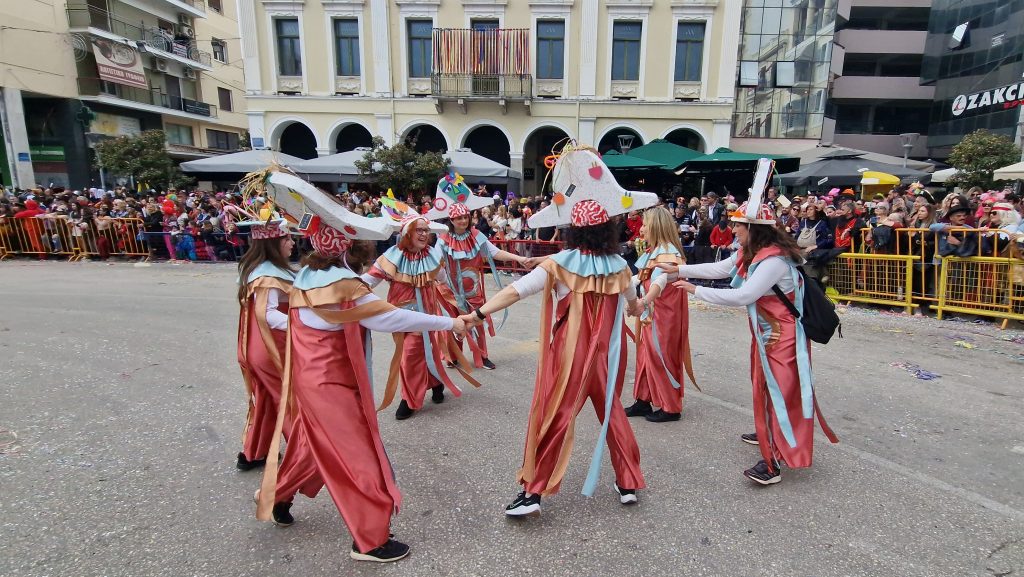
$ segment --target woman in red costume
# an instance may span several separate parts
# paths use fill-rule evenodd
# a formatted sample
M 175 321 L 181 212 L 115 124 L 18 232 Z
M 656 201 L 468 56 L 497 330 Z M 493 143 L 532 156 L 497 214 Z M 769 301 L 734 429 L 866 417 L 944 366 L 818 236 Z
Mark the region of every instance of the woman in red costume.
M 507 516 L 516 517 L 539 514 L 541 497 L 558 493 L 572 451 L 576 417 L 589 399 L 602 426 L 582 493 L 592 495 L 600 476 L 601 457 L 606 441 L 615 473 L 614 488 L 622 505 L 637 503 L 636 491 L 646 486 L 639 464 L 639 449 L 619 399 L 624 382 L 627 357 L 624 314 L 637 312 L 637 299 L 628 264 L 619 254 L 618 231 L 610 215 L 653 206 L 657 201 L 656 194 L 624 191 L 592 149 L 570 145 L 563 149 L 553 169 L 552 188 L 556 191 L 553 204 L 534 215 L 529 223 L 532 228 L 569 224 L 567 248 L 541 262 L 537 268 L 498 293 L 463 319 L 474 324 L 530 295 L 540 293 L 544 298 L 540 326 L 541 349 L 527 431 L 523 463 L 517 477 L 524 490 L 504 509 Z
M 493 277 L 501 285 L 493 260 L 512 261 L 530 269 L 531 259 L 499 249 L 481 233 L 470 225 L 470 212 L 466 205 L 457 203 L 450 205 L 448 212 L 452 231 L 439 235 L 436 245 L 444 254 L 450 286 L 462 313 L 470 312 L 486 301 L 484 274 L 485 263 L 489 264 Z M 495 326 L 493 318 L 488 317 L 484 327 L 469 336 L 474 359 L 474 366 L 491 370 L 496 368 L 489 358 L 486 335 L 495 336 Z
M 315 251 L 304 259 L 304 267 L 297 273 L 291 297 L 288 374 L 284 389 L 294 404 L 294 421 L 289 443 L 300 442 L 309 448 L 306 455 L 288 450 L 278 471 L 273 450 L 258 498 L 258 518 L 286 526 L 294 522 L 289 509 L 298 491 L 312 498 L 325 486 L 354 538 L 350 556 L 359 561 L 392 562 L 407 556 L 410 547 L 391 538 L 390 521 L 402 502 L 391 466 L 380 438 L 368 365 L 370 348 L 368 331 L 464 331 L 464 324 L 458 319 L 426 315 L 396 308 L 375 296 L 353 270 L 363 270 L 372 256 L 372 244 L 365 241 L 352 242 L 346 235 L 323 223 L 309 238 Z M 283 428 L 283 410 L 277 421 L 278 432 Z
M 687 292 L 667 284 L 668 276 L 656 265 L 664 263 L 678 265 L 686 263 L 679 239 L 678 228 L 671 214 L 665 208 L 655 207 L 644 212 L 639 235 L 649 248 L 635 261 L 639 272 L 637 278 L 642 288 L 643 297 L 640 302 L 645 313 L 637 320 L 634 390 L 635 403 L 625 410 L 628 417 L 643 417 L 652 422 L 667 422 L 680 420 L 683 403 L 684 372 L 695 383 L 693 373 L 688 335 L 689 327 Z M 651 405 L 659 407 L 655 412 Z
M 659 265 L 667 272 L 686 278 L 718 279 L 732 277 L 732 288 L 718 289 L 694 285 L 684 280 L 675 281 L 674 285 L 707 302 L 747 308 L 752 336 L 751 361 L 755 435 L 742 435 L 745 442 L 759 444 L 763 459 L 743 474 L 761 486 L 781 482 L 780 463 L 792 468 L 806 468 L 812 465 L 815 414 L 829 441 L 839 442 L 822 417 L 814 395 L 810 363 L 810 347 L 801 324 L 773 289 L 776 285 L 801 313 L 804 287 L 796 266 L 802 262 L 801 251 L 792 237 L 778 228 L 771 207 L 760 204 L 763 187 L 755 183 L 751 199 L 730 216 L 740 249 L 727 260 L 697 265 Z
M 444 269 L 444 256 L 440 249 L 430 245 L 431 223 L 423 216 L 411 214 L 395 225 L 400 227 L 398 242 L 377 259 L 367 274 L 362 275 L 363 281 L 372 289 L 385 279 L 389 282 L 387 301 L 395 306 L 433 315 L 446 315 L 454 317 L 459 315 L 455 299 L 447 285 L 449 281 Z M 407 419 L 422 407 L 427 390 L 431 390 L 433 403 L 444 403 L 444 389 L 446 385 L 456 397 L 462 393 L 442 369 L 446 360 L 458 363 L 457 367 L 467 381 L 476 386 L 480 385 L 468 375 L 466 361 L 459 352 L 454 338 L 446 332 L 432 331 L 396 333 L 396 356 L 393 360 L 381 408 L 391 404 L 399 378 L 401 382 L 401 402 L 395 414 L 397 420 Z
M 238 264 L 239 276 L 238 300 L 241 306 L 239 321 L 237 353 L 248 397 L 248 411 L 242 452 L 238 453 L 236 465 L 239 470 L 250 470 L 264 465 L 270 448 L 281 395 L 281 384 L 287 338 L 288 318 L 288 294 L 295 274 L 288 261 L 295 243 L 281 218 L 269 220 L 250 220 L 236 223 L 250 231 L 250 246 Z

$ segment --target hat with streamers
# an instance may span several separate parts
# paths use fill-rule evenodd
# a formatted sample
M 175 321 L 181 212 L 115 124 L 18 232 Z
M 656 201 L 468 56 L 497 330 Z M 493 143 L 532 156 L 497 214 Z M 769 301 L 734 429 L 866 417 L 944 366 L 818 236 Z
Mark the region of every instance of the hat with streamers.
M 438 181 L 433 202 L 431 208 L 425 215 L 429 220 L 435 220 L 456 217 L 452 212 L 459 204 L 469 211 L 477 210 L 489 206 L 493 206 L 494 198 L 475 195 L 465 183 L 464 178 L 459 174 L 453 171 L 447 174 Z
M 758 162 L 753 185 L 750 190 L 750 198 L 740 206 L 738 210 L 730 214 L 730 221 L 750 224 L 759 224 L 776 225 L 774 211 L 767 205 L 762 203 L 763 196 L 774 168 L 774 161 L 762 157 Z
M 417 213 L 415 209 L 407 204 L 395 198 L 392 190 L 388 189 L 387 194 L 381 197 L 382 210 L 382 214 L 384 218 L 380 219 L 388 224 L 394 232 L 398 232 L 402 236 L 407 232 L 411 224 L 420 219 L 429 220 L 426 216 Z M 448 231 L 447 227 L 442 224 L 431 222 L 430 227 L 433 232 L 443 233 Z
M 608 167 L 594 149 L 571 142 L 551 158 L 551 171 L 549 175 L 553 192 L 552 203 L 529 218 L 528 223 L 531 228 L 538 228 L 573 224 L 573 208 L 579 203 L 589 199 L 604 209 L 607 218 L 635 210 L 641 210 L 657 205 L 659 198 L 655 193 L 624 190 L 617 182 Z
M 293 232 L 288 227 L 288 222 L 279 214 L 268 206 L 261 208 L 258 215 L 236 205 L 226 204 L 224 208 L 225 213 L 230 216 L 226 219 L 240 229 L 247 230 L 251 239 L 256 240 L 272 239 L 285 237 Z M 233 220 L 237 217 L 243 220 Z

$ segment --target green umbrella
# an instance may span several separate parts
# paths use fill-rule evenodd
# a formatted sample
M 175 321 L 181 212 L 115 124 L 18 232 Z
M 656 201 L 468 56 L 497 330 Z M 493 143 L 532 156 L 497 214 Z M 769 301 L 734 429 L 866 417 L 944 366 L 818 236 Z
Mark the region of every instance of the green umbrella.
M 701 152 L 675 144 L 663 139 L 658 139 L 629 151 L 627 155 L 637 157 L 656 162 L 671 170 L 677 169 L 689 160 L 702 156 Z
M 728 148 L 722 147 L 711 153 L 700 156 L 687 161 L 683 169 L 675 172 L 679 174 L 685 173 L 702 173 L 733 170 L 755 170 L 757 162 L 760 158 L 770 158 L 776 160 L 776 172 L 781 173 L 791 172 L 799 169 L 799 158 L 768 154 L 735 152 Z
M 614 150 L 612 150 L 605 153 L 601 158 L 610 169 L 663 169 L 667 166 L 657 162 L 629 155 L 622 154 Z

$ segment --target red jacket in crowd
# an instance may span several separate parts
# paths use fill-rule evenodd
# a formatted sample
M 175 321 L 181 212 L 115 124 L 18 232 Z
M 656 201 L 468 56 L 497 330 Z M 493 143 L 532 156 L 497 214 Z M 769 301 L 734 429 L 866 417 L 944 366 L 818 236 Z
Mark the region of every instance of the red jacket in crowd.
M 722 228 L 716 225 L 712 230 L 710 237 L 710 242 L 713 247 L 727 248 L 733 243 L 734 235 L 730 227 Z

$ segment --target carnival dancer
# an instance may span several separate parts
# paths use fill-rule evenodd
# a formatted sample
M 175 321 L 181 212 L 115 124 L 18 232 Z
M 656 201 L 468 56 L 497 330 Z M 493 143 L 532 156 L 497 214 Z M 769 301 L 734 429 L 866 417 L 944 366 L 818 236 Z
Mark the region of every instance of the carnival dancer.
M 755 435 L 744 435 L 742 440 L 759 444 L 763 459 L 743 474 L 761 486 L 781 482 L 780 464 L 793 468 L 811 467 L 815 414 L 828 439 L 835 444 L 838 440 L 823 419 L 814 394 L 810 360 L 810 347 L 802 325 L 772 288 L 777 286 L 799 313 L 803 310 L 803 280 L 796 266 L 802 262 L 802 252 L 792 237 L 779 229 L 771 208 L 760 203 L 772 169 L 772 161 L 761 159 L 750 199 L 730 216 L 740 249 L 727 260 L 697 265 L 662 264 L 658 267 L 681 278 L 718 279 L 732 277 L 732 288 L 718 289 L 694 285 L 684 279 L 672 283 L 705 302 L 747 308 L 752 336 L 751 357 Z
M 674 219 L 665 208 L 656 207 L 645 211 L 639 234 L 648 248 L 637 258 L 638 279 L 642 292 L 641 304 L 644 312 L 636 321 L 636 363 L 634 381 L 634 404 L 625 410 L 628 417 L 643 417 L 652 422 L 667 422 L 680 420 L 683 403 L 684 372 L 695 385 L 688 334 L 689 326 L 687 292 L 667 284 L 668 275 L 656 266 L 662 263 L 678 265 L 684 264 L 685 260 Z
M 459 312 L 444 267 L 444 253 L 430 244 L 432 231 L 443 232 L 448 228 L 430 221 L 393 197 L 389 190 L 388 195 L 382 198 L 382 207 L 388 218 L 382 219 L 398 229 L 399 241 L 381 255 L 362 278 L 372 289 L 386 279 L 389 283 L 387 301 L 393 305 L 427 314 L 457 316 Z M 447 332 L 420 331 L 395 334 L 396 351 L 389 374 L 382 409 L 391 403 L 397 383 L 401 382 L 401 402 L 395 414 L 397 420 L 405 420 L 422 408 L 427 389 L 431 391 L 431 398 L 434 403 L 445 402 L 444 387 L 448 388 L 455 397 L 461 396 L 461 391 L 443 369 L 445 361 L 451 361 L 466 380 L 476 387 L 481 385 L 469 375 L 471 368 L 459 352 L 455 339 Z
M 536 269 L 502 290 L 463 319 L 478 325 L 487 317 L 534 293 L 542 293 L 544 299 L 540 327 L 541 350 L 527 431 L 523 465 L 517 477 L 524 490 L 505 508 L 506 515 L 515 517 L 539 513 L 541 497 L 557 493 L 568 465 L 573 443 L 576 416 L 589 398 L 602 425 L 583 493 L 591 496 L 597 483 L 604 444 L 608 444 L 615 473 L 614 488 L 622 505 L 637 503 L 636 491 L 646 486 L 639 465 L 639 449 L 619 399 L 624 380 L 627 358 L 624 314 L 636 312 L 637 298 L 627 262 L 619 256 L 618 231 L 609 216 L 654 205 L 658 200 L 655 194 L 625 191 L 619 187 L 604 164 L 593 150 L 570 143 L 563 149 L 553 168 L 554 204 L 535 214 L 530 221 L 531 228 L 569 224 L 567 248 L 543 261 Z
M 233 206 L 234 210 L 248 219 L 235 223 L 240 227 L 249 230 L 250 245 L 238 264 L 239 275 L 238 300 L 241 306 L 238 331 L 237 356 L 247 391 L 248 408 L 242 451 L 237 454 L 236 468 L 245 471 L 264 466 L 271 443 L 281 395 L 281 384 L 287 338 L 289 293 L 295 274 L 288 261 L 295 243 L 284 219 L 273 214 L 269 208 L 263 209 L 263 218 Z
M 402 500 L 380 437 L 369 370 L 370 344 L 368 329 L 382 331 L 464 331 L 463 321 L 398 309 L 375 296 L 357 275 L 372 259 L 373 244 L 356 238 L 381 239 L 390 236 L 388 224 L 357 216 L 336 205 L 315 202 L 326 195 L 293 175 L 273 172 L 268 176 L 268 190 L 276 199 L 293 191 L 306 201 L 304 209 L 323 212 L 303 219 L 314 252 L 307 256 L 295 279 L 291 296 L 289 340 L 283 394 L 293 403 L 294 423 L 288 445 L 298 441 L 309 447 L 306 456 L 288 449 L 279 470 L 275 458 L 271 457 L 258 495 L 258 518 L 289 526 L 294 520 L 289 509 L 298 491 L 312 498 L 325 485 L 354 539 L 350 555 L 355 560 L 378 562 L 396 561 L 406 556 L 410 547 L 390 537 L 390 523 Z M 279 441 L 285 419 L 283 410 L 278 414 L 275 446 Z
M 516 262 L 525 268 L 531 268 L 531 259 L 499 249 L 480 232 L 471 226 L 470 218 L 471 212 L 493 204 L 493 198 L 475 196 L 465 183 L 462 176 L 456 173 L 450 173 L 439 181 L 432 210 L 425 215 L 432 220 L 447 218 L 450 222 L 450 230 L 438 236 L 436 245 L 444 254 L 449 283 L 461 313 L 467 313 L 486 302 L 484 275 L 485 261 L 495 281 L 501 289 L 501 281 L 493 260 Z M 490 370 L 497 368 L 489 358 L 486 335 L 494 336 L 496 327 L 493 319 L 489 317 L 484 327 L 467 336 L 471 343 L 475 367 Z

